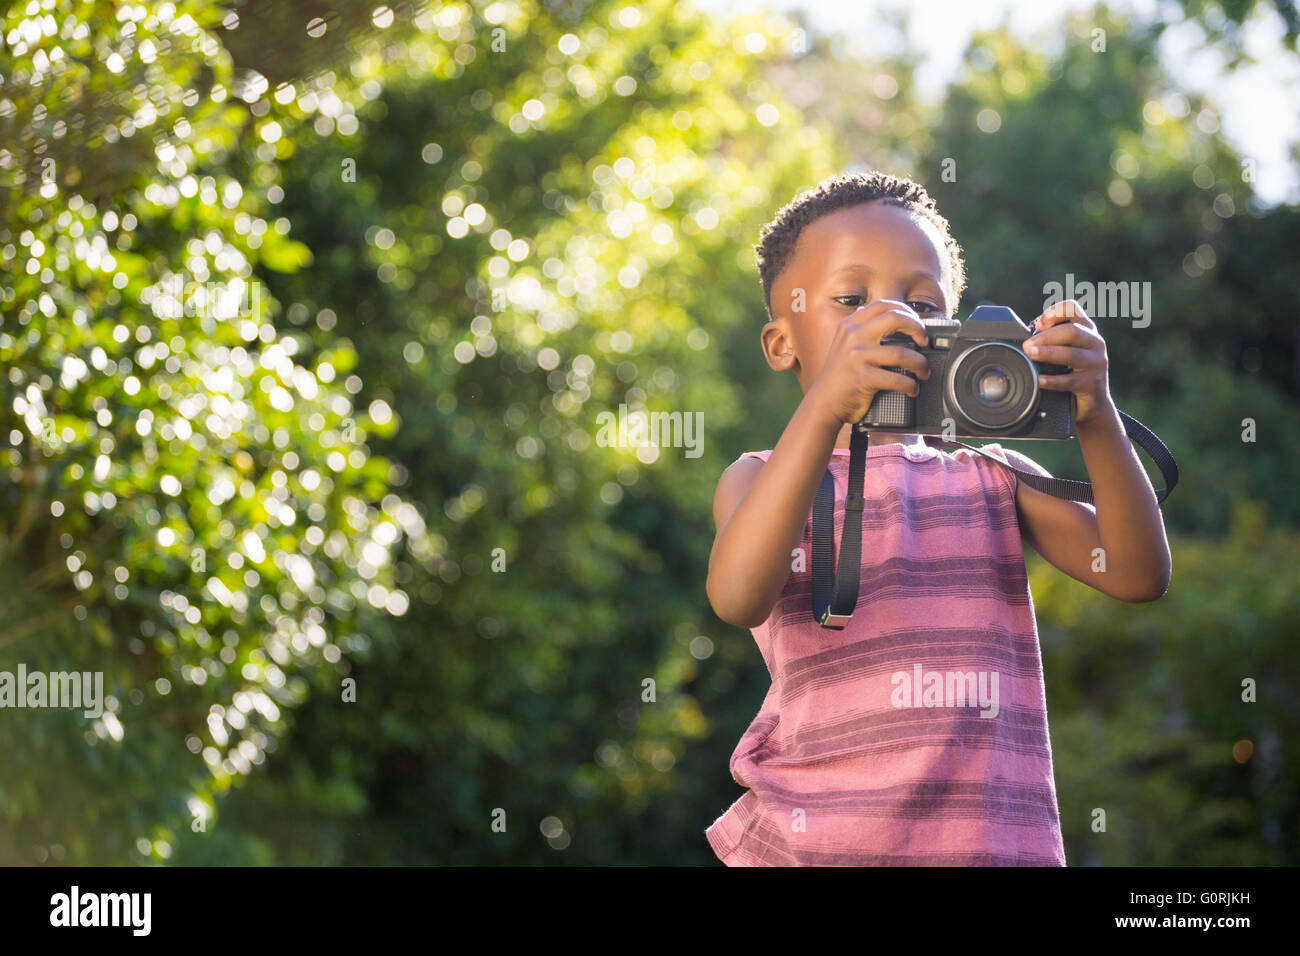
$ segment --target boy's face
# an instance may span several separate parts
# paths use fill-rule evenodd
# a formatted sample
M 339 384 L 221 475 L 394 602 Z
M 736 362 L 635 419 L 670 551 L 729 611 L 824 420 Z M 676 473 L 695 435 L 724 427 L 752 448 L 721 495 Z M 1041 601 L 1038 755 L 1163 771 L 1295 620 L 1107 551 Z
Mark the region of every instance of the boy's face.
M 949 316 L 951 279 L 948 255 L 940 233 L 928 220 L 897 206 L 877 200 L 849 207 L 821 216 L 803 229 L 787 267 L 772 285 L 771 304 L 775 319 L 762 330 L 762 344 L 770 366 L 778 372 L 793 368 L 805 393 L 820 375 L 839 321 L 862 306 L 884 299 L 907 303 L 921 318 Z M 793 311 L 795 290 L 803 290 L 803 311 Z

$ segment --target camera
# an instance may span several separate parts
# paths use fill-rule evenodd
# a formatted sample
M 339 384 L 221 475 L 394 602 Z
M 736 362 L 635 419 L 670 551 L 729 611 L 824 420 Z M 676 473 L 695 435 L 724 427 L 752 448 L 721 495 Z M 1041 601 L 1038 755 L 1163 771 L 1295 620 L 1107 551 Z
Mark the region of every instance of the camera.
M 896 332 L 882 339 L 881 345 L 906 345 L 924 354 L 931 374 L 929 380 L 918 380 L 919 392 L 915 397 L 893 390 L 878 391 L 860 424 L 867 430 L 950 437 L 1001 437 L 1023 439 L 1071 439 L 1076 400 L 1072 392 L 1041 389 L 1037 375 L 1068 374 L 1070 369 L 1059 364 L 1034 362 L 1020 346 L 1032 333 L 1011 308 L 990 304 L 978 306 L 964 322 L 942 317 L 920 319 L 927 331 L 927 345 L 921 348 L 910 335 Z M 917 379 L 912 371 L 890 366 L 889 370 Z

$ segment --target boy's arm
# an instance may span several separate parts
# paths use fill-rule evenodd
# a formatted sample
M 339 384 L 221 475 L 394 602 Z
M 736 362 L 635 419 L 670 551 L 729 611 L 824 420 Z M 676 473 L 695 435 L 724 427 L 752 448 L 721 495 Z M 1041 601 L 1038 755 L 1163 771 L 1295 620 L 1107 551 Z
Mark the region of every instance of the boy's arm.
M 1023 534 L 1043 557 L 1070 576 L 1122 601 L 1136 603 L 1157 600 L 1167 589 L 1171 572 L 1171 561 L 1160 509 L 1150 482 L 1129 441 L 1109 391 L 1107 352 L 1098 328 L 1076 300 L 1066 300 L 1049 306 L 1033 323 L 1036 331 L 1021 346 L 1029 357 L 1038 362 L 1068 366 L 1069 374 L 1039 374 L 1040 388 L 1073 393 L 1075 401 L 1075 424 L 1093 491 L 1095 508 L 1037 492 L 1020 483 L 1017 498 Z
M 880 344 L 885 336 L 900 331 L 921 344 L 927 341 L 925 327 L 909 304 L 882 298 L 837 319 L 824 362 L 765 464 L 737 462 L 726 470 L 716 489 L 714 510 L 717 533 L 710 556 L 706 588 L 711 605 L 720 618 L 736 626 L 756 627 L 768 618 L 792 571 L 792 552 L 799 542 L 836 440 L 846 423 L 863 419 L 879 389 L 900 389 L 915 397 L 920 384 L 888 367 L 908 368 L 924 379 L 930 375 L 927 361 L 916 349 Z M 789 350 L 776 355 L 768 353 L 769 364 L 776 370 L 792 368 L 797 360 Z
M 1132 603 L 1155 601 L 1167 591 L 1171 573 L 1171 560 L 1163 522 L 1153 488 L 1127 436 L 1114 404 L 1075 426 L 1096 502 L 1094 506 L 1055 497 L 1019 481 L 1016 494 L 1022 537 L 1041 556 L 1064 573 L 1116 599 Z M 1007 459 L 1023 469 L 1050 477 L 1048 472 L 1024 455 L 1005 448 Z M 1101 557 L 1093 552 L 1100 547 Z
M 804 397 L 766 463 L 753 459 L 742 459 L 729 466 L 720 479 L 715 493 L 714 516 L 717 533 L 710 555 L 706 588 L 713 610 L 723 620 L 740 627 L 753 628 L 767 619 L 792 570 L 792 551 L 800 541 L 817 490 L 843 423 L 819 402 L 815 385 Z

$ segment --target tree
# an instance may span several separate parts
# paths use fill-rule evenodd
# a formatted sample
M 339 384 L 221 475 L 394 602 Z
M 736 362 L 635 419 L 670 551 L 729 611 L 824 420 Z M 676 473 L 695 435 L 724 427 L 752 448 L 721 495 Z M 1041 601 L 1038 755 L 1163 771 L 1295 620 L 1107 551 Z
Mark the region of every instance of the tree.
M 356 407 L 355 352 L 341 340 L 301 361 L 301 338 L 278 331 L 257 269 L 295 270 L 310 254 L 270 212 L 265 193 L 242 184 L 264 182 L 277 130 L 255 117 L 263 96 L 254 77 L 238 76 L 211 29 L 219 11 L 198 3 L 126 6 L 69 0 L 47 15 L 12 8 L 5 16 L 3 193 L 0 247 L 8 278 L 0 307 L 0 362 L 5 372 L 1 485 L 6 626 L 0 640 L 2 670 L 102 673 L 105 711 L 95 720 L 64 710 L 4 710 L 1 859 L 20 862 L 116 863 L 169 857 L 179 832 L 212 831 L 217 798 L 270 754 L 309 687 L 336 695 L 374 615 L 405 613 L 410 597 L 393 581 L 391 549 L 405 540 L 416 558 L 433 559 L 419 511 L 388 490 L 403 476 L 367 445 L 394 427 L 383 404 Z M 251 168 L 247 179 L 230 175 L 243 162 Z
M 412 567 L 413 608 L 357 678 L 376 692 L 350 709 L 320 700 L 308 707 L 291 756 L 230 806 L 283 862 L 403 863 L 709 861 L 703 829 L 733 799 L 726 758 L 764 691 L 752 639 L 715 621 L 703 593 L 713 483 L 737 450 L 770 439 L 773 424 L 750 415 L 717 346 L 733 333 L 753 342 L 764 313 L 750 245 L 776 205 L 834 170 L 816 135 L 757 73 L 763 62 L 745 44 L 780 50 L 786 39 L 755 17 L 720 35 L 700 16 L 659 1 L 632 9 L 611 2 L 487 24 L 450 10 L 376 38 L 295 101 L 355 104 L 356 126 L 320 122 L 321 109 L 290 116 L 295 153 L 285 168 L 285 212 L 311 239 L 317 267 L 272 282 L 290 317 L 324 342 L 343 334 L 355 343 L 367 388 L 398 411 L 402 426 L 379 451 L 405 466 L 443 552 L 432 574 Z M 600 445 L 600 414 L 622 406 L 704 417 L 700 458 L 679 447 L 649 452 Z M 191 838 L 184 859 L 211 861 L 208 845 Z M 733 694 L 731 666 L 748 660 L 743 694 Z M 490 829 L 497 807 L 507 812 L 505 833 Z M 726 729 L 701 748 L 711 729 L 706 710 Z
M 1297 448 L 1277 429 L 1300 394 L 1295 366 L 1300 347 L 1278 267 L 1295 258 L 1300 218 L 1292 208 L 1261 209 L 1238 156 L 1219 134 L 1215 108 L 1177 90 L 1155 64 L 1153 29 L 1113 18 L 1102 8 L 1071 17 L 1068 42 L 1059 60 L 1021 45 L 1003 32 L 973 36 L 963 78 L 951 89 L 920 168 L 965 252 L 969 282 L 962 315 L 983 300 L 1008 304 L 1028 322 L 1067 284 L 1097 290 L 1099 308 L 1091 310 L 1108 347 L 1111 392 L 1118 406 L 1154 429 L 1184 465 L 1178 489 L 1162 507 L 1171 529 L 1224 533 L 1234 497 L 1270 502 L 1272 521 L 1293 525 L 1300 521 L 1300 506 L 1284 493 L 1287 478 L 1300 472 Z M 1076 443 L 1031 442 L 1016 446 L 1059 476 L 1086 476 Z M 945 162 L 956 163 L 954 181 L 939 176 Z M 1256 423 L 1257 438 L 1243 441 L 1250 420 Z M 1101 288 L 1118 286 L 1126 296 L 1103 295 Z M 1104 51 L 1092 40 L 1098 28 L 1106 37 Z M 1159 473 L 1147 463 L 1157 488 Z

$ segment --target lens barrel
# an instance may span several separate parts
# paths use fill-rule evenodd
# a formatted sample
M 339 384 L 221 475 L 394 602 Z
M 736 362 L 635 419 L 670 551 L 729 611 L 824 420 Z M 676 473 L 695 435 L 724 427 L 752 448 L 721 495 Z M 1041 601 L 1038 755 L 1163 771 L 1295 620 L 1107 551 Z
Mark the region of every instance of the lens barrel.
M 1000 430 L 1012 428 L 1024 421 L 1037 408 L 1040 394 L 1036 366 L 1017 346 L 1005 342 L 991 341 L 976 344 L 956 357 L 949 365 L 946 383 L 948 403 L 971 423 L 983 429 Z

